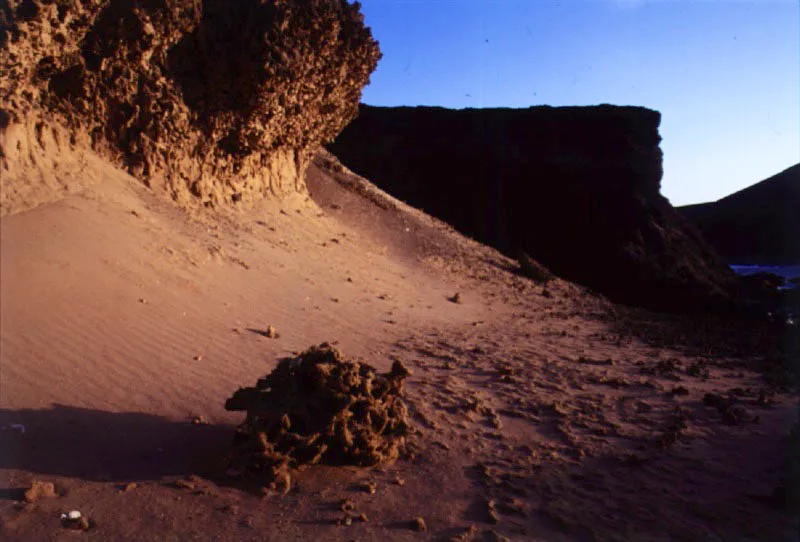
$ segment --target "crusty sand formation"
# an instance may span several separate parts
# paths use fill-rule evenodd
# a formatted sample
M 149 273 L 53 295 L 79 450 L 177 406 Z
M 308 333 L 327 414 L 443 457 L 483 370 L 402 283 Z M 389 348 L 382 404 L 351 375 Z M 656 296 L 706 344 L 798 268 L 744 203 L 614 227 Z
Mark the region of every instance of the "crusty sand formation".
M 9 214 L 73 192 L 87 182 L 84 171 L 93 169 L 83 151 L 92 148 L 150 186 L 164 188 L 175 200 L 215 206 L 252 201 L 270 194 L 281 195 L 304 190 L 303 172 L 317 146 L 333 138 L 356 114 L 360 94 L 380 56 L 378 45 L 364 25 L 358 5 L 342 0 L 312 0 L 307 2 L 203 0 L 66 0 L 54 3 L 37 0 L 11 0 L 0 7 L 0 168 L 2 175 L 1 214 Z
M 282 359 L 273 372 L 258 381 L 254 387 L 239 389 L 226 403 L 226 410 L 247 411 L 246 420 L 237 428 L 231 462 L 234 468 L 266 476 L 267 482 L 288 484 L 288 469 L 321 463 L 371 466 L 395 459 L 404 451 L 409 430 L 408 411 L 402 399 L 403 381 L 411 373 L 397 360 L 387 375 L 378 374 L 373 367 L 361 361 L 349 360 L 326 342 L 319 346 L 310 348 L 296 357 Z

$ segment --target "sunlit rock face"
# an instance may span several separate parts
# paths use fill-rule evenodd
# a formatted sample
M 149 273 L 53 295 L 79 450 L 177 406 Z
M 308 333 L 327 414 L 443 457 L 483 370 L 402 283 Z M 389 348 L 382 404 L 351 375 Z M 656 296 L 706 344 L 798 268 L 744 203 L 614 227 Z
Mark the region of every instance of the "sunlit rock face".
M 359 117 L 328 147 L 349 167 L 397 197 L 443 219 L 467 235 L 494 246 L 515 258 L 522 250 L 559 275 L 585 285 L 621 302 L 669 310 L 702 310 L 726 305 L 734 278 L 694 230 L 659 193 L 663 167 L 659 133 L 660 113 L 644 108 L 601 105 L 594 107 L 536 107 L 525 109 L 450 110 L 439 108 L 386 108 L 362 106 Z
M 28 193 L 45 189 L 18 181 L 34 172 L 52 176 L 44 167 L 70 169 L 88 148 L 113 161 L 150 186 L 162 187 L 178 200 L 216 206 L 250 201 L 260 197 L 305 191 L 302 172 L 316 148 L 334 137 L 356 114 L 360 95 L 380 57 L 378 45 L 365 25 L 357 3 L 338 0 L 10 0 L 0 4 L 0 132 L 3 214 L 16 211 L 42 199 Z M 56 192 L 67 193 L 81 181 L 65 172 L 51 184 Z

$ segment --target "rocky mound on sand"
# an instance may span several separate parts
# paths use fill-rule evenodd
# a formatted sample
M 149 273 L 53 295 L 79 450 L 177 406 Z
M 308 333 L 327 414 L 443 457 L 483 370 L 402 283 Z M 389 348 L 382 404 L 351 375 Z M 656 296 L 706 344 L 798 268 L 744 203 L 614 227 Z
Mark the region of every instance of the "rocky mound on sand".
M 149 185 L 163 187 L 177 200 L 219 205 L 304 190 L 302 172 L 318 145 L 331 139 L 355 116 L 360 95 L 381 54 L 355 3 L 344 0 L 283 1 L 279 0 L 64 0 L 10 0 L 0 4 L 0 163 L 3 215 L 70 193 L 74 179 L 58 169 L 87 167 L 85 157 L 64 157 L 91 147 Z M 25 185 L 38 175 L 53 194 L 42 194 L 42 187 Z
M 342 132 L 328 148 L 352 169 L 389 193 L 444 220 L 466 234 L 495 247 L 514 258 L 523 251 L 558 275 L 590 287 L 618 301 L 670 310 L 692 310 L 727 304 L 735 280 L 732 274 L 695 231 L 660 194 L 662 163 L 659 132 L 660 113 L 645 108 L 608 106 L 511 109 L 451 110 L 439 108 L 386 108 L 361 105 L 359 117 Z
M 705 239 L 731 264 L 790 265 L 800 263 L 800 214 L 796 211 L 800 204 L 800 163 L 763 181 L 714 202 L 685 206 L 677 209 L 698 227 Z
M 282 484 L 288 489 L 289 469 L 320 463 L 370 466 L 395 459 L 404 451 L 409 427 L 407 409 L 402 399 L 403 381 L 411 373 L 396 360 L 389 374 L 381 375 L 364 362 L 348 360 L 336 349 L 327 344 L 311 348 L 296 357 L 281 360 L 275 370 L 252 387 L 239 389 L 226 403 L 226 409 L 247 412 L 246 420 L 237 428 L 230 463 L 234 469 L 264 477 L 267 483 Z

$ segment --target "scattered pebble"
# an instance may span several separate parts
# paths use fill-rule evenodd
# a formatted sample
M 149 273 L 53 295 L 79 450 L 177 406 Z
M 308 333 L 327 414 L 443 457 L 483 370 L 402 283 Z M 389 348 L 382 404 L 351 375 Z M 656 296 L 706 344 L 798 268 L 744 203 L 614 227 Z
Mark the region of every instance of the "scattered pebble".
M 361 485 L 361 489 L 366 492 L 370 494 L 375 494 L 377 489 L 377 484 L 374 482 L 366 482 Z
M 490 522 L 496 524 L 500 523 L 500 518 L 497 512 L 496 508 L 496 504 L 494 500 L 487 500 L 487 514 Z
M 360 513 L 358 517 L 359 521 L 365 523 L 369 522 L 369 520 L 368 516 L 364 513 Z
M 461 298 L 460 293 L 456 292 L 453 296 L 446 298 L 453 303 L 459 304 L 463 303 Z
M 24 500 L 29 503 L 33 503 L 43 498 L 54 498 L 58 496 L 55 490 L 54 484 L 50 482 L 46 482 L 34 481 L 29 489 L 25 491 Z
M 83 516 L 81 512 L 76 510 L 61 514 L 60 518 L 63 527 L 76 530 L 86 531 L 90 529 L 94 526 L 94 522 Z
M 195 425 L 208 425 L 209 423 L 207 419 L 205 419 L 205 417 L 201 415 L 194 417 L 193 421 L 191 422 Z
M 275 479 L 268 485 L 271 490 L 279 491 L 284 495 L 288 494 L 291 489 L 291 477 L 287 472 L 283 472 L 275 475 Z
M 198 362 L 203 360 L 203 356 L 198 354 L 199 355 L 195 355 L 193 359 Z
M 340 507 L 341 511 L 346 512 L 347 512 L 351 511 L 355 509 L 355 506 L 353 502 L 348 499 L 343 499 L 340 503 Z
M 279 335 L 276 330 L 272 325 L 268 325 L 266 331 L 265 330 L 264 335 L 268 338 L 277 338 L 280 336 Z
M 137 483 L 133 482 L 130 482 L 123 487 L 122 491 L 125 492 L 129 492 L 134 490 L 138 487 Z
M 193 490 L 197 487 L 196 486 L 193 482 L 187 480 L 181 479 L 178 480 L 174 482 L 174 484 L 176 488 L 183 489 Z
M 412 528 L 417 531 L 419 532 L 423 532 L 427 531 L 427 526 L 423 518 L 421 517 L 416 517 L 412 522 Z

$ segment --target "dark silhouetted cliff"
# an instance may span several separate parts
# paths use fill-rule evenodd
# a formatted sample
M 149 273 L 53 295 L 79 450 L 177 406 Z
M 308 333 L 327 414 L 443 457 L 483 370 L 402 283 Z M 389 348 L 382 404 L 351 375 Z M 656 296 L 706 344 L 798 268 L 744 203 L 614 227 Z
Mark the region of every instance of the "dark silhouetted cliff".
M 679 211 L 698 227 L 704 237 L 724 259 L 733 264 L 770 264 L 775 265 L 800 264 L 800 163 L 761 182 L 714 202 L 680 207 Z
M 349 167 L 397 197 L 447 221 L 462 232 L 516 257 L 523 250 L 559 275 L 588 286 L 622 302 L 671 310 L 699 310 L 726 304 L 735 279 L 693 229 L 660 194 L 662 158 L 659 133 L 660 113 L 643 108 L 610 106 L 513 109 L 449 110 L 438 108 L 381 108 L 361 105 L 359 118 L 349 125 L 328 148 Z
M 257 199 L 266 195 L 304 191 L 303 171 L 319 145 L 332 139 L 356 114 L 360 95 L 380 57 L 378 45 L 364 25 L 358 4 L 342 0 L 10 0 L 0 3 L 0 165 L 2 192 L 0 209 L 4 215 L 70 192 L 72 182 L 80 183 L 81 149 L 90 149 L 108 158 L 151 186 L 163 187 L 177 200 L 214 206 Z

